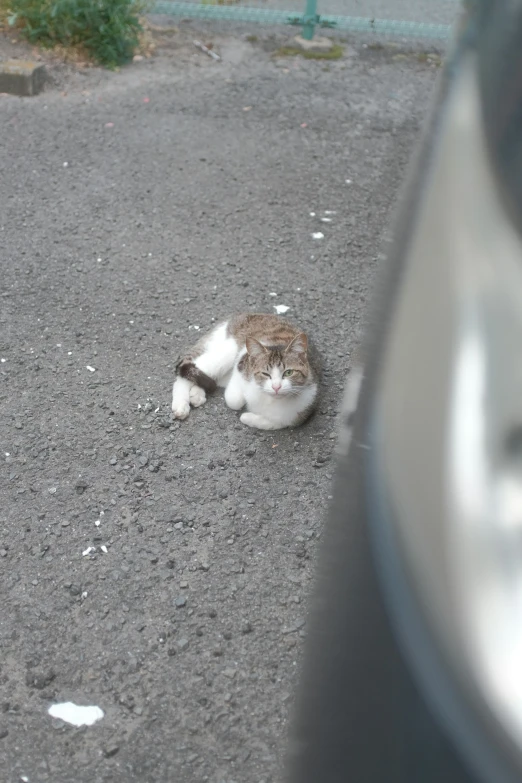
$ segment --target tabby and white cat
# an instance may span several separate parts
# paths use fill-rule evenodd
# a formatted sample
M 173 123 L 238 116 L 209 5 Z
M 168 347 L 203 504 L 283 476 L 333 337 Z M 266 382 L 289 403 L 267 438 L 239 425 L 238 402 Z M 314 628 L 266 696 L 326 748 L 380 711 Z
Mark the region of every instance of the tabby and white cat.
M 189 416 L 190 406 L 199 407 L 206 401 L 206 392 L 213 392 L 217 386 L 225 387 L 225 403 L 234 410 L 247 409 L 240 417 L 241 423 L 257 429 L 274 430 L 300 425 L 312 414 L 317 401 L 320 376 L 320 368 L 316 353 L 305 334 L 284 319 L 274 315 L 260 314 L 242 314 L 219 324 L 205 336 L 179 361 L 173 391 L 172 409 L 176 419 L 185 419 Z

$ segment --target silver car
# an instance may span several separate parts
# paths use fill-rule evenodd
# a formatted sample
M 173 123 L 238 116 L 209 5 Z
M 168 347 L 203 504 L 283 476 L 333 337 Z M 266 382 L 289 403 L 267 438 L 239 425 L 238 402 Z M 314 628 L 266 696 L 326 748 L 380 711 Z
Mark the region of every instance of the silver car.
M 394 253 L 387 265 L 369 332 L 363 367 L 349 387 L 334 503 L 327 523 L 290 751 L 289 776 L 292 783 L 518 783 L 522 780 L 522 0 L 479 0 L 467 6 L 444 68 L 421 148 L 412 166 L 395 233 Z

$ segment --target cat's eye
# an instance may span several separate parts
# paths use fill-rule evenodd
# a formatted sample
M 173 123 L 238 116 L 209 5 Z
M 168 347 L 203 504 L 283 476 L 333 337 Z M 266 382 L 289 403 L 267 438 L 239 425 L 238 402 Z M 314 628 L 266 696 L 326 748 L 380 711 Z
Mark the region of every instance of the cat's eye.
M 266 372 L 262 372 L 261 374 L 266 377 L 270 378 L 271 377 L 270 373 Z
M 284 371 L 283 376 L 284 377 L 289 377 L 293 375 L 295 371 L 292 369 L 288 369 Z

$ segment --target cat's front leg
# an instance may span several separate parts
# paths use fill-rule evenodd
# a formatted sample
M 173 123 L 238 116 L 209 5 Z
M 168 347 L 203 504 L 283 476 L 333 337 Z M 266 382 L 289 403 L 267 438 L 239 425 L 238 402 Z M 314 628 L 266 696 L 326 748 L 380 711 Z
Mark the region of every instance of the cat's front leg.
M 172 406 L 172 410 L 176 419 L 184 420 L 188 417 L 190 410 L 190 399 L 191 383 L 186 379 L 178 377 L 175 381 L 173 387 Z
M 284 428 L 286 425 L 272 421 L 261 415 L 249 412 L 245 412 L 240 417 L 240 421 L 244 424 L 250 427 L 265 430 L 276 430 Z
M 243 392 L 243 386 L 241 377 L 238 371 L 234 370 L 225 390 L 224 397 L 228 407 L 234 410 L 239 410 L 245 406 L 246 402 Z

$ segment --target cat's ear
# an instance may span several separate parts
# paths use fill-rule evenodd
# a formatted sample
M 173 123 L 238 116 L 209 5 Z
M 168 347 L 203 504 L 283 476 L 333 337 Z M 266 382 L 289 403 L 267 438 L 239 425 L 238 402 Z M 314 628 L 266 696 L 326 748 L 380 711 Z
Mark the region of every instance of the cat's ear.
M 268 352 L 265 346 L 256 339 L 251 337 L 246 337 L 246 345 L 247 353 L 253 358 L 260 358 L 266 355 Z
M 306 358 L 308 347 L 308 339 L 305 333 L 300 333 L 296 335 L 287 347 L 285 351 L 286 354 L 292 354 L 301 358 Z

